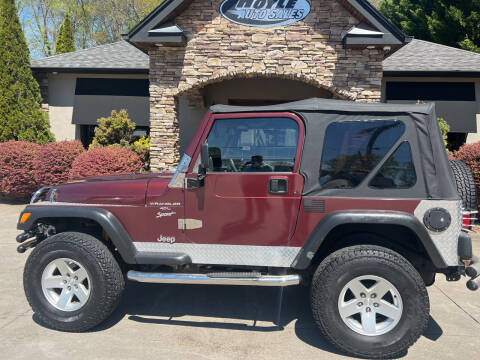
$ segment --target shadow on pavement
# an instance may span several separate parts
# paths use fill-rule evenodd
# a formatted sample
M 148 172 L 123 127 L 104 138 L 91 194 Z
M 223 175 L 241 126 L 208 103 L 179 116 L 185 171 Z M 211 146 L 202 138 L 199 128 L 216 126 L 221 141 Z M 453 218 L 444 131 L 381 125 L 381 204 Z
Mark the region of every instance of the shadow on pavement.
M 263 332 L 281 331 L 291 322 L 295 321 L 294 329 L 298 338 L 311 346 L 336 354 L 342 354 L 324 338 L 314 322 L 309 305 L 309 289 L 301 286 L 283 288 L 267 287 L 195 285 L 157 284 L 145 284 L 128 282 L 122 301 L 116 311 L 102 324 L 90 331 L 95 332 L 102 331 L 112 327 L 126 317 L 131 321 L 150 324 L 196 327 Z M 435 341 L 441 336 L 443 332 L 438 323 L 430 316 L 428 327 L 423 335 L 430 340 Z M 34 321 L 45 327 L 38 318 L 34 315 Z M 200 319 L 191 319 L 192 316 Z M 188 317 L 185 321 L 182 317 Z
M 0 196 L 0 205 L 27 205 L 29 204 L 29 200 L 21 200 L 11 199 L 3 197 Z
M 299 339 L 310 345 L 335 354 L 341 353 L 326 340 L 325 340 L 314 323 L 309 304 L 309 289 L 301 286 L 283 288 L 269 287 L 191 285 L 159 284 L 145 284 L 128 282 L 124 297 L 119 307 L 112 317 L 93 331 L 101 331 L 114 325 L 125 317 L 132 321 L 151 324 L 198 327 L 263 332 L 283 331 L 285 326 L 295 321 L 295 332 Z

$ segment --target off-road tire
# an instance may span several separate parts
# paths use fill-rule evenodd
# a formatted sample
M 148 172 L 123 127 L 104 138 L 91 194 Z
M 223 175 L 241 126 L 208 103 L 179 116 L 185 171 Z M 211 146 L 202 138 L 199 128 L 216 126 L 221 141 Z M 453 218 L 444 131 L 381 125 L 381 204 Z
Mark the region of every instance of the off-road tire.
M 99 240 L 88 234 L 76 232 L 65 232 L 53 236 L 43 241 L 36 246 L 28 258 L 25 266 L 23 278 L 26 297 L 33 310 L 40 320 L 53 329 L 72 332 L 80 332 L 89 330 L 104 321 L 114 310 L 120 301 L 125 285 L 125 281 L 122 271 L 110 250 Z M 52 261 L 61 258 L 68 258 L 79 262 L 88 272 L 92 286 L 90 295 L 84 306 L 78 310 L 71 312 L 59 310 L 50 304 L 42 291 L 41 282 L 42 273 L 47 265 Z
M 403 257 L 394 251 L 378 246 L 362 245 L 342 249 L 328 256 L 318 267 L 312 280 L 311 291 L 311 305 L 314 318 L 323 335 L 342 351 L 352 356 L 374 359 L 385 358 L 395 358 L 406 353 L 407 349 L 417 341 L 424 331 L 427 325 L 429 317 L 429 298 L 423 281 L 417 270 Z M 338 308 L 338 300 L 343 287 L 351 280 L 362 275 L 373 275 L 386 279 L 398 289 L 403 301 L 403 313 L 397 325 L 390 331 L 383 335 L 373 336 L 360 335 L 349 328 L 344 322 L 340 316 Z
M 463 202 L 463 205 L 466 210 L 477 210 L 477 193 L 474 178 L 471 171 L 467 165 L 461 161 L 455 160 L 450 160 L 450 165 L 454 174 L 457 190 Z

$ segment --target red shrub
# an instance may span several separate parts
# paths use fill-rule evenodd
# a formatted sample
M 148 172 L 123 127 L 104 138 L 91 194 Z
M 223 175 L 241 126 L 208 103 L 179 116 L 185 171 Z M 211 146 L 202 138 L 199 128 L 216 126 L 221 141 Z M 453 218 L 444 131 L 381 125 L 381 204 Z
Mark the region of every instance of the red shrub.
M 34 170 L 33 161 L 36 153 L 40 149 L 40 145 L 33 143 L 21 141 L 9 141 L 0 144 L 0 192 L 4 197 L 23 199 L 32 195 L 39 187 L 34 177 Z
M 70 174 L 70 180 L 93 176 L 110 175 L 138 173 L 143 169 L 143 164 L 141 158 L 134 152 L 128 149 L 115 146 L 107 146 L 109 147 L 95 148 L 90 150 L 79 155 L 73 164 Z
M 80 141 L 62 141 L 61 142 L 51 143 L 42 146 L 42 147 L 36 154 L 34 161 L 34 165 L 35 171 L 34 175 L 37 182 L 41 186 L 58 184 L 68 181 L 73 162 L 79 155 L 85 151 Z

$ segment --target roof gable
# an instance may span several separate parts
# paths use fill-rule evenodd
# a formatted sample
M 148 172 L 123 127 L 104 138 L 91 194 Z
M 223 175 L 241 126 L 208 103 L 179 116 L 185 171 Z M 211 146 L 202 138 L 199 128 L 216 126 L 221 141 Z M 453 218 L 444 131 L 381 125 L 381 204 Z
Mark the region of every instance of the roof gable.
M 348 45 L 401 45 L 410 40 L 403 33 L 366 0 L 338 0 L 348 10 L 355 16 L 368 25 L 370 31 L 377 32 L 373 37 L 371 32 L 367 34 L 352 27 L 353 32 L 348 32 L 344 34 L 344 43 Z M 162 27 L 173 21 L 175 17 L 190 5 L 193 0 L 165 0 L 128 33 L 124 35 L 124 39 L 132 43 L 181 42 L 185 41 L 185 36 L 180 32 L 174 35 L 156 31 L 160 27 Z

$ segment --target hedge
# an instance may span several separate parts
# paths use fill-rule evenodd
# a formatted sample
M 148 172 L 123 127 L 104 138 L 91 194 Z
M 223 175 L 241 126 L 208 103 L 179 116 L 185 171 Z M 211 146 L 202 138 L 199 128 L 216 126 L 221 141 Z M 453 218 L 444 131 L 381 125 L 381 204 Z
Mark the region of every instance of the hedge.
M 86 151 L 79 141 L 65 141 L 40 145 L 30 142 L 12 140 L 0 144 L 0 197 L 5 197 L 13 199 L 28 199 L 39 187 L 64 183 L 70 180 L 94 176 L 139 173 L 144 170 L 144 164 L 140 156 L 130 149 L 117 146 L 111 146 L 93 149 Z
M 108 147 L 95 148 L 81 154 L 77 157 L 73 164 L 70 174 L 70 179 L 72 180 L 86 177 L 106 175 L 113 175 L 137 173 L 141 172 L 143 168 L 143 163 L 139 155 L 129 149 L 117 146 L 106 146 Z
M 62 183 L 68 181 L 73 162 L 82 153 L 86 151 L 80 141 L 60 141 L 62 142 L 50 143 L 42 146 L 34 158 L 34 166 L 35 170 L 34 175 L 39 186 L 52 185 Z
M 39 188 L 34 175 L 34 159 L 41 146 L 37 144 L 29 142 L 12 140 L 4 143 L 0 143 L 0 194 L 6 197 L 17 199 L 23 199 L 28 197 Z

